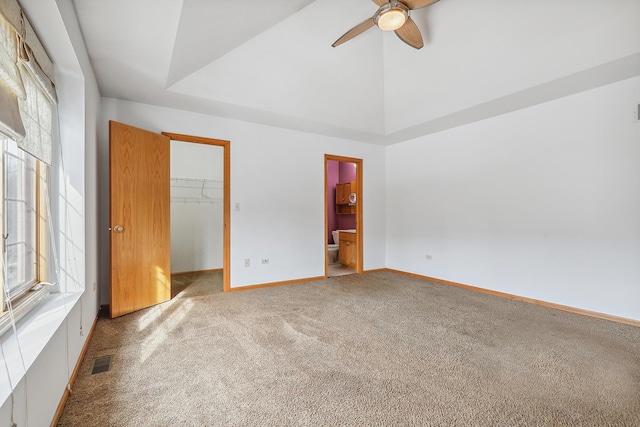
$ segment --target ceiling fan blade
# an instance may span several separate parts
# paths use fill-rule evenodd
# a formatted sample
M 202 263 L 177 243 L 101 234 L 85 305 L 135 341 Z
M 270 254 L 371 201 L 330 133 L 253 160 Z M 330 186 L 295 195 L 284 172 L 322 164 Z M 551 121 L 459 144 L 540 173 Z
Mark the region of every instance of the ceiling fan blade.
M 364 32 L 375 25 L 374 18 L 372 17 L 361 23 L 357 25 L 348 31 L 333 43 L 332 46 L 336 47 L 348 41 Z
M 421 34 L 417 26 L 413 20 L 409 17 L 403 26 L 396 30 L 395 31 L 396 34 L 402 41 L 417 49 L 423 48 L 424 44 Z
M 389 2 L 388 0 L 372 0 L 376 5 L 380 7 L 385 4 Z
M 404 4 L 411 10 L 422 8 L 430 5 L 440 0 L 399 0 Z

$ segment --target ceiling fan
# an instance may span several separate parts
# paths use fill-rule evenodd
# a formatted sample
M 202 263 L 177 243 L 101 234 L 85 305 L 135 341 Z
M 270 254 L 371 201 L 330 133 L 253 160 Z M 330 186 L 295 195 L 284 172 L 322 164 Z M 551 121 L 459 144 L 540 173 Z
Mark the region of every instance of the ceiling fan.
M 332 44 L 333 48 L 348 41 L 364 32 L 375 25 L 385 31 L 395 31 L 396 35 L 404 42 L 416 49 L 422 48 L 424 44 L 420 31 L 415 23 L 409 15 L 409 11 L 431 5 L 439 0 L 374 0 L 372 1 L 380 7 L 372 17 L 357 25 L 348 31 Z

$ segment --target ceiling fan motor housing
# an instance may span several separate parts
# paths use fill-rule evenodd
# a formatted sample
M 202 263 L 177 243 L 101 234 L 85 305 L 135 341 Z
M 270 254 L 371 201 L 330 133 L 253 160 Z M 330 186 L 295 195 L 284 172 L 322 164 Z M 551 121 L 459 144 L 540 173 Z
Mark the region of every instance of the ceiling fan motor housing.
M 385 31 L 394 31 L 401 27 L 407 20 L 409 16 L 409 8 L 402 3 L 395 1 L 391 1 L 385 4 L 380 7 L 374 16 L 374 22 L 379 28 Z

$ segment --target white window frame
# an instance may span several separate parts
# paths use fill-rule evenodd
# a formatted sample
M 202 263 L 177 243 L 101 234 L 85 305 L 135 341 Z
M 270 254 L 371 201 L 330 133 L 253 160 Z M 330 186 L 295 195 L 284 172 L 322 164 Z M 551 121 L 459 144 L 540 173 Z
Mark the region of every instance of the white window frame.
M 10 290 L 5 288 L 5 272 L 0 277 L 0 284 L 2 284 L 2 292 L 0 296 L 0 335 L 10 329 L 12 321 L 17 321 L 39 302 L 43 297 L 49 293 L 48 274 L 48 253 L 50 233 L 48 227 L 48 214 L 46 206 L 48 198 L 46 193 L 49 187 L 49 175 L 48 167 L 42 162 L 24 151 L 24 155 L 33 159 L 35 183 L 34 187 L 35 195 L 34 199 L 35 221 L 35 239 L 31 242 L 35 247 L 35 276 L 30 280 L 17 286 Z M 0 188 L 2 192 L 2 203 L 0 203 L 0 216 L 2 228 L 2 267 L 4 270 L 6 258 L 5 254 L 6 216 L 5 196 L 7 189 L 5 170 L 6 160 L 5 145 L 4 140 L 9 138 L 0 135 L 0 143 L 2 147 L 0 151 Z M 7 292 L 10 296 L 7 302 Z M 11 306 L 11 313 L 8 311 Z M 23 266 L 19 268 L 27 268 Z

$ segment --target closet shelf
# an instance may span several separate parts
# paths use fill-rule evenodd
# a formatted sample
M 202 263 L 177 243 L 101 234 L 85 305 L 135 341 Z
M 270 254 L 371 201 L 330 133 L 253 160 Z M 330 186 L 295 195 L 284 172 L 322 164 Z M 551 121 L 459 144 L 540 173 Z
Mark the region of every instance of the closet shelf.
M 223 184 L 223 180 L 204 178 L 180 177 L 171 177 L 171 184 L 170 184 L 172 188 L 200 188 L 204 185 L 208 188 L 222 188 Z
M 171 193 L 171 203 L 178 203 L 209 204 L 221 203 L 223 199 L 223 194 L 224 182 L 221 180 L 215 179 L 188 177 L 171 177 L 170 185 Z
M 171 197 L 171 203 L 197 204 L 209 204 L 222 203 L 223 199 L 212 199 L 201 197 Z

